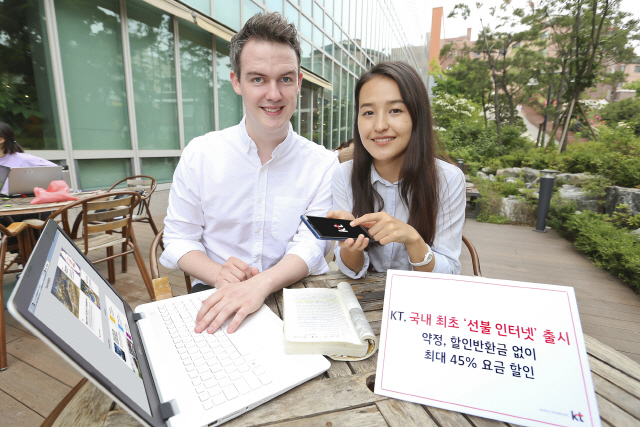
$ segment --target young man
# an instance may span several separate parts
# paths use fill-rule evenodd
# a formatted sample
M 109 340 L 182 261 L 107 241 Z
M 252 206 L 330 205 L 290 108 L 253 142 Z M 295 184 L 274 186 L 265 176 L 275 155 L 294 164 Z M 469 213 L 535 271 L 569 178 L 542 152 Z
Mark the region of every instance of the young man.
M 232 67 L 231 78 L 234 89 L 243 99 L 246 115 L 239 125 L 196 138 L 185 148 L 174 175 L 164 233 L 165 250 L 160 262 L 168 268 L 179 268 L 199 280 L 192 292 L 215 286 L 219 290 L 204 301 L 196 319 L 196 332 L 215 332 L 228 318 L 233 317 L 226 332 L 233 333 L 246 316 L 259 309 L 268 295 L 311 274 L 321 274 L 329 271 L 324 257 L 329 248 L 325 241 L 317 240 L 301 222 L 301 214 L 325 216 L 332 207 L 331 176 L 338 162 L 334 154 L 296 134 L 289 121 L 295 110 L 302 79 L 300 68 L 301 51 L 295 27 L 276 13 L 253 16 L 232 39 L 230 50 Z

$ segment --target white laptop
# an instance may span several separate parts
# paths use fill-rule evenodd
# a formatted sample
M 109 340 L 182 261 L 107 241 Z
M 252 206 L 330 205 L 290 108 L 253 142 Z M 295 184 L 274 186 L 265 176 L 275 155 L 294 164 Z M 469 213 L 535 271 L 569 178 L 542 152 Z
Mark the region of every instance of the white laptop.
M 214 290 L 141 305 L 134 312 L 129 306 L 53 221 L 49 220 L 7 304 L 9 312 L 21 323 L 52 348 L 141 423 L 154 426 L 217 426 L 262 404 L 298 385 L 321 374 L 331 366 L 328 360 L 319 355 L 284 355 L 282 321 L 265 305 L 246 319 L 234 334 L 227 334 L 225 325 L 214 334 L 193 332 L 195 316 L 201 300 L 211 294 Z
M 43 167 L 23 167 L 11 168 L 8 178 L 9 181 L 7 194 L 11 196 L 16 195 L 22 195 L 33 196 L 35 187 L 47 189 L 49 185 L 53 180 L 62 180 L 62 166 L 47 166 Z

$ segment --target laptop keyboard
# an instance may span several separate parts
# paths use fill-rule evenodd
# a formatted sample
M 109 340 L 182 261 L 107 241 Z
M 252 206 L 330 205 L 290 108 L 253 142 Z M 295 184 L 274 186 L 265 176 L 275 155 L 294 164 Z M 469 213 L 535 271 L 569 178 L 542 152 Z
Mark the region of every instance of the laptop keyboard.
M 251 354 L 245 350 L 236 348 L 226 333 L 230 319 L 217 331 L 213 335 L 205 332 L 199 334 L 194 332 L 195 318 L 200 308 L 200 302 L 198 298 L 181 298 L 175 302 L 168 299 L 166 304 L 159 307 L 161 315 L 185 369 L 200 400 L 205 410 L 218 406 L 270 383 L 271 379 Z

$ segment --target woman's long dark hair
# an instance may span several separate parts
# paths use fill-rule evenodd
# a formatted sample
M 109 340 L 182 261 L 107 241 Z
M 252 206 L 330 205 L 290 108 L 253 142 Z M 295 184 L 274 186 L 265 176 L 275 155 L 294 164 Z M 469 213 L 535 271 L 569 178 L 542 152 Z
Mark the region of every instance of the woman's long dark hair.
M 433 244 L 439 207 L 439 183 L 435 160 L 437 155 L 442 153 L 434 131 L 428 94 L 420 75 L 410 66 L 402 62 L 393 61 L 378 64 L 364 73 L 357 82 L 355 90 L 354 141 L 354 162 L 351 182 L 354 200 L 353 215 L 358 217 L 368 213 L 381 211 L 384 207 L 383 199 L 373 186 L 371 180 L 371 170 L 373 163 L 373 158 L 364 147 L 359 132 L 358 124 L 360 91 L 366 83 L 377 77 L 385 77 L 393 79 L 397 84 L 404 103 L 412 119 L 412 133 L 407 147 L 400 174 L 400 196 L 409 212 L 409 224 L 417 231 L 429 246 Z
M 11 127 L 6 123 L 0 121 L 0 137 L 5 139 L 4 144 L 3 150 L 5 155 L 7 154 L 22 153 L 24 152 L 23 148 L 15 141 L 14 133 Z

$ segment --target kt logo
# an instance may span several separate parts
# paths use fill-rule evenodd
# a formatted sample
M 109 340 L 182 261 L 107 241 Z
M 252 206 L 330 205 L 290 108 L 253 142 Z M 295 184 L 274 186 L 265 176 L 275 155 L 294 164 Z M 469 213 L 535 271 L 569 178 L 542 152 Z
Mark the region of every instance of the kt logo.
M 571 413 L 572 417 L 572 421 L 577 421 L 584 422 L 583 417 L 583 416 L 580 412 L 576 413 L 575 414 L 572 410 Z

